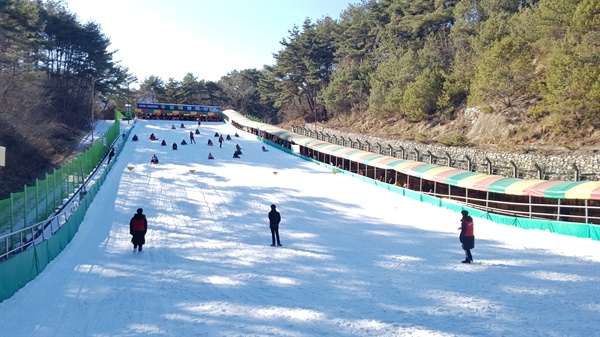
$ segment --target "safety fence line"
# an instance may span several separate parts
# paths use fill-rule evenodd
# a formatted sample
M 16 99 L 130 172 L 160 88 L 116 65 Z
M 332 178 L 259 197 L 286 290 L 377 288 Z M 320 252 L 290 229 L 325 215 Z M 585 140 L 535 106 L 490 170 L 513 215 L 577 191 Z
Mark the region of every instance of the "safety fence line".
M 86 184 L 85 193 L 81 193 L 79 200 L 73 208 L 68 209 L 71 214 L 57 227 L 51 225 L 43 229 L 39 227 L 35 233 L 40 233 L 38 237 L 30 242 L 25 249 L 0 262 L 0 302 L 10 297 L 39 275 L 46 267 L 54 259 L 62 252 L 77 233 L 88 209 L 104 182 L 114 163 L 114 161 L 92 178 L 93 184 Z M 123 142 L 115 148 L 116 158 L 120 153 L 133 128 L 130 128 L 127 132 L 122 134 Z M 37 226 L 45 226 L 55 219 L 51 218 L 22 230 L 30 231 Z M 28 235 L 15 234 L 19 239 Z M 1 236 L 0 241 L 6 240 L 5 236 Z M 120 126 L 116 124 L 120 134 Z M 55 215 L 56 221 L 61 221 Z

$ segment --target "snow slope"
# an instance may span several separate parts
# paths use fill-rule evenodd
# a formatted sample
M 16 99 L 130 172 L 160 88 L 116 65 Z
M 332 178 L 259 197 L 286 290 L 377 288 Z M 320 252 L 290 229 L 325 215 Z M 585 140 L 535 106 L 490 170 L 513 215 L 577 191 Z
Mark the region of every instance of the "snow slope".
M 132 133 L 139 135 L 140 141 L 127 143 L 88 212 L 77 235 L 61 255 L 52 262 L 40 276 L 0 305 L 0 336 L 538 336 L 600 336 L 600 242 L 511 227 L 475 218 L 476 247 L 473 251 L 475 264 L 460 264 L 464 256 L 457 238 L 460 214 L 410 200 L 342 174 L 338 174 L 268 146 L 269 152 L 261 152 L 261 144 L 254 136 L 234 129 L 231 125 L 186 122 L 186 129 L 179 128 L 180 122 L 158 121 L 138 121 Z M 132 253 L 128 224 L 137 207 L 142 207 L 150 222 L 143 253 Z M 272 247 L 267 216 L 273 202 L 283 216 L 280 231 L 283 247 Z M 171 150 L 172 142 L 189 141 L 189 133 L 198 127 L 201 132 L 195 143 Z M 213 133 L 231 134 L 240 133 L 220 149 Z M 168 147 L 148 140 L 151 132 L 167 140 Z M 242 147 L 242 159 L 232 159 L 236 142 Z M 153 153 L 161 160 L 159 165 L 148 164 Z M 206 146 L 207 138 L 213 139 L 215 146 Z M 209 151 L 217 158 L 207 160 Z

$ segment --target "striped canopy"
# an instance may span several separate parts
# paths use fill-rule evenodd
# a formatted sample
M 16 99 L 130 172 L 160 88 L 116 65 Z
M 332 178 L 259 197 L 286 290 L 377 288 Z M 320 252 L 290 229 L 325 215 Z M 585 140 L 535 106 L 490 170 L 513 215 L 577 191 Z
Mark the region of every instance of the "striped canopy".
M 269 133 L 283 139 L 319 152 L 378 168 L 392 170 L 415 177 L 468 189 L 512 195 L 541 197 L 561 199 L 579 199 L 600 200 L 600 181 L 557 181 L 511 178 L 466 171 L 455 168 L 402 159 L 333 144 L 301 135 L 264 123 L 252 121 L 232 110 L 227 110 L 223 112 L 229 119 L 241 125 Z

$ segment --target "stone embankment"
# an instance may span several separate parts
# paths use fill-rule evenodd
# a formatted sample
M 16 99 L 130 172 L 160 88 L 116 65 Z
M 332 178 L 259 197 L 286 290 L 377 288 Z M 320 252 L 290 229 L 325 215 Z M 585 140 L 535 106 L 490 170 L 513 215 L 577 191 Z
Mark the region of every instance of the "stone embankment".
M 445 166 L 449 166 L 470 171 L 526 179 L 561 180 L 569 181 L 584 180 L 600 180 L 600 155 L 563 155 L 559 156 L 502 152 L 495 152 L 469 148 L 440 146 L 401 140 L 390 140 L 319 127 L 315 130 L 314 125 L 308 125 L 304 127 L 294 126 L 293 132 L 332 143 L 376 153 Z

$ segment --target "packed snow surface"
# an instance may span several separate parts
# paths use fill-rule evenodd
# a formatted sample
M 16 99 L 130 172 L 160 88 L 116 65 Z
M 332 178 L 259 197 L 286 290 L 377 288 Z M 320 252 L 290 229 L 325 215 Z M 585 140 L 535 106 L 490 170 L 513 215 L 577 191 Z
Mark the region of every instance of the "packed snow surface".
M 459 213 L 420 203 L 267 146 L 268 152 L 261 151 L 263 144 L 253 135 L 237 130 L 229 124 L 183 122 L 142 120 L 132 128 L 140 141 L 127 141 L 73 241 L 34 281 L 0 304 L 0 336 L 444 336 L 600 336 L 600 242 L 502 225 L 475 218 L 476 245 L 473 264 L 461 264 L 465 257 L 458 241 Z M 143 252 L 133 253 L 128 223 L 138 207 L 142 207 L 150 223 Z M 283 247 L 272 247 L 267 214 L 274 203 L 282 216 L 280 230 Z M 196 144 L 180 145 L 197 127 Z M 232 136 L 220 148 L 215 133 Z M 166 147 L 148 139 L 151 133 L 168 142 Z M 241 159 L 232 158 L 236 143 L 242 147 Z M 161 160 L 157 166 L 149 163 L 153 153 Z M 174 141 L 179 145 L 177 150 L 170 149 Z M 216 159 L 206 160 L 210 151 Z M 209 138 L 216 145 L 206 146 Z

